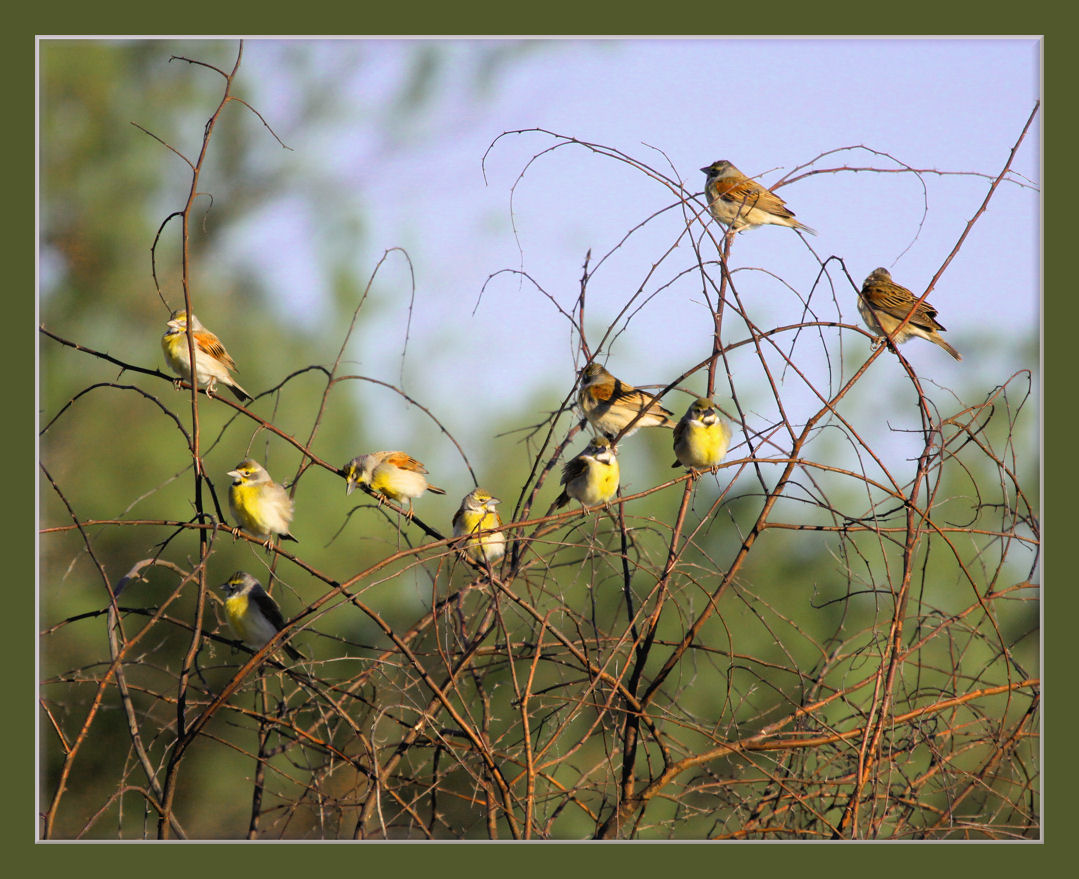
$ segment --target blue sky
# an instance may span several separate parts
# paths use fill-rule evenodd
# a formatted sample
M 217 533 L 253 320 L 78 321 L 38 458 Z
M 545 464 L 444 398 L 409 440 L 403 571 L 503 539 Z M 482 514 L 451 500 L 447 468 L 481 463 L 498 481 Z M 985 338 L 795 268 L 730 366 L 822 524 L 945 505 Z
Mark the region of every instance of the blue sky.
M 646 300 L 601 358 L 615 374 L 636 385 L 664 384 L 709 353 L 711 328 L 683 218 L 670 189 L 626 165 L 571 144 L 528 161 L 559 142 L 547 134 L 498 136 L 504 132 L 538 128 L 613 148 L 683 181 L 688 195 L 700 194 L 704 179 L 698 168 L 724 157 L 769 186 L 797 166 L 962 171 L 962 175 L 856 172 L 816 173 L 780 191 L 800 219 L 821 233 L 804 241 L 788 230 L 770 226 L 738 235 L 729 264 L 753 320 L 763 328 L 798 322 L 823 260 L 839 256 L 857 284 L 878 264 L 918 294 L 947 257 L 999 172 L 1040 94 L 1040 42 L 1035 39 L 712 39 L 542 40 L 498 71 L 480 98 L 473 84 L 483 52 L 515 41 L 441 40 L 449 63 L 422 115 L 403 121 L 385 111 L 405 80 L 416 43 L 410 40 L 247 40 L 237 91 L 258 109 L 292 150 L 281 150 L 268 134 L 250 157 L 274 183 L 246 223 L 226 231 L 218 254 L 194 254 L 194 272 L 210 272 L 226 290 L 233 278 L 253 278 L 281 319 L 323 336 L 326 364 L 340 345 L 339 327 L 328 320 L 335 258 L 366 279 L 386 249 L 405 248 L 412 266 L 397 254 L 388 259 L 347 354 L 350 371 L 397 383 L 438 415 L 466 449 L 483 449 L 509 423 L 532 424 L 536 394 L 546 391 L 552 405 L 572 388 L 575 375 L 574 337 L 554 303 L 568 310 L 577 294 L 585 252 L 592 250 L 588 329 L 592 345 L 638 289 Z M 975 401 L 1019 370 L 1038 367 L 1016 341 L 1036 337 L 1040 310 L 1040 113 L 1012 163 L 1019 183 L 1004 183 L 930 296 L 963 363 L 917 339 L 903 349 L 913 365 L 948 394 Z M 425 417 L 370 385 L 354 385 L 378 423 L 363 425 L 378 447 L 417 450 L 435 473 L 460 465 L 448 443 L 435 443 Z M 813 291 L 812 308 L 823 319 L 859 324 L 853 291 L 834 261 L 829 279 Z M 880 392 L 872 417 L 889 417 L 904 380 L 893 362 L 881 357 L 870 380 Z M 323 88 L 336 120 L 317 127 L 297 117 L 297 88 Z M 866 338 L 848 333 L 842 336 L 844 369 L 856 368 L 869 350 Z M 182 43 L 185 54 L 232 60 L 236 44 Z M 751 402 L 764 377 L 740 360 L 740 393 Z M 834 388 L 834 376 L 803 346 L 811 381 Z M 165 63 L 178 44 L 162 43 L 162 77 L 191 77 L 194 69 Z M 249 340 L 222 332 L 242 369 Z M 786 392 L 812 410 L 814 400 L 788 375 Z M 255 392 L 279 379 L 242 373 Z M 672 393 L 667 404 L 680 414 L 689 398 Z M 728 343 L 746 336 L 733 321 L 726 329 Z M 721 402 L 731 391 L 724 377 L 716 391 Z M 765 393 L 759 419 L 771 420 Z M 294 76 L 297 60 L 311 76 Z M 212 165 L 203 186 L 214 189 Z
M 820 235 L 807 240 L 819 257 L 840 256 L 857 283 L 879 264 L 919 294 L 949 253 L 985 196 L 1040 95 L 1040 43 L 1032 38 L 1007 39 L 690 39 L 549 41 L 504 68 L 481 101 L 470 87 L 479 41 L 451 40 L 448 75 L 425 113 L 403 131 L 386 129 L 375 112 L 404 78 L 411 41 L 248 41 L 240 87 L 295 152 L 285 154 L 267 140 L 266 160 L 304 169 L 301 175 L 282 174 L 281 193 L 229 240 L 237 270 L 255 271 L 284 318 L 318 325 L 331 282 L 321 248 L 347 234 L 347 209 L 312 196 L 310 180 L 349 196 L 368 224 L 351 257 L 356 274 L 366 278 L 386 248 L 405 247 L 415 272 L 416 298 L 404 368 L 404 387 L 433 408 L 464 444 L 488 442 L 498 421 L 542 389 L 566 393 L 574 378 L 573 341 L 566 321 L 534 284 L 501 270 L 523 271 L 566 309 L 574 302 L 586 250 L 596 263 L 633 228 L 675 201 L 669 190 L 635 170 L 572 145 L 541 157 L 519 178 L 531 158 L 557 142 L 544 134 L 506 136 L 480 161 L 500 132 L 538 128 L 615 148 L 683 181 L 691 195 L 703 188 L 700 167 L 723 157 L 770 185 L 796 166 L 927 169 L 974 173 L 961 176 L 852 172 L 813 175 L 780 190 L 787 204 Z M 945 387 L 971 393 L 1003 381 L 1017 369 L 1037 367 L 1009 341 L 1037 332 L 1040 307 L 1040 114 L 1012 164 L 1029 185 L 1003 184 L 930 297 L 963 363 L 916 339 L 904 349 L 916 367 Z M 665 256 L 684 226 L 681 211 L 667 211 L 634 234 L 595 274 L 588 289 L 593 332 L 603 329 L 637 288 L 662 289 L 634 318 L 605 358 L 613 372 L 635 384 L 662 383 L 708 352 L 710 330 L 697 281 L 676 279 L 694 260 L 687 246 Z M 759 326 L 795 322 L 820 267 L 816 257 L 788 230 L 772 227 L 739 234 L 730 260 Z M 411 276 L 402 258 L 391 257 L 361 329 L 349 350 L 354 370 L 392 382 L 400 378 Z M 291 82 L 281 52 L 311 52 L 342 120 L 330 137 L 292 119 Z M 383 410 L 384 447 L 407 446 L 423 420 Z M 836 303 L 843 321 L 859 324 L 853 293 L 841 272 L 833 271 Z M 868 352 L 866 339 L 846 334 L 846 358 Z M 464 386 L 481 358 L 485 364 L 482 392 Z M 833 294 L 818 289 L 813 302 L 825 307 Z M 680 394 L 669 408 L 685 408 Z

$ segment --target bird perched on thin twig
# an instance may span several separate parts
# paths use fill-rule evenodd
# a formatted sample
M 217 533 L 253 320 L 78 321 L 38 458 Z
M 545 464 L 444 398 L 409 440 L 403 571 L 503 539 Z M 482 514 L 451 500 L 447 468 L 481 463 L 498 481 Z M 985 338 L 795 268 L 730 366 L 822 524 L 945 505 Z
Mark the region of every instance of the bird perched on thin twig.
M 452 519 L 453 536 L 458 537 L 473 535 L 465 543 L 465 552 L 477 561 L 493 564 L 503 557 L 505 553 L 506 538 L 504 533 L 476 534 L 487 529 L 501 528 L 503 522 L 496 508 L 501 501 L 482 488 L 477 487 L 463 498 L 461 505 Z
M 257 579 L 248 573 L 237 570 L 220 589 L 226 594 L 225 609 L 230 627 L 238 638 L 251 649 L 258 650 L 264 646 L 285 627 L 285 621 L 277 604 L 265 591 Z M 281 648 L 294 660 L 307 659 L 304 655 L 286 642 Z
M 355 457 L 345 466 L 346 494 L 351 494 L 357 485 L 363 484 L 378 494 L 399 502 L 407 500 L 409 505 L 407 515 L 411 518 L 413 514 L 412 502 L 426 491 L 438 494 L 446 494 L 445 490 L 430 484 L 426 478 L 427 470 L 422 463 L 401 451 L 380 451 Z
M 674 449 L 677 460 L 670 466 L 675 467 L 681 466 L 694 470 L 707 469 L 718 465 L 727 453 L 731 437 L 730 427 L 720 418 L 712 401 L 705 398 L 699 398 L 691 404 L 673 431 Z
M 895 343 L 901 343 L 914 336 L 929 340 L 941 347 L 958 361 L 962 360 L 961 354 L 938 334 L 946 329 L 936 320 L 937 312 L 926 300 L 914 307 L 917 297 L 908 289 L 893 282 L 890 273 L 884 268 L 878 267 L 865 278 L 858 300 L 858 309 L 869 330 L 878 335 L 875 345 L 883 344 L 886 335 L 891 334 L 914 308 L 913 314 L 907 324 L 894 338 Z
M 283 540 L 299 541 L 290 532 L 290 526 L 294 513 L 294 502 L 282 486 L 274 482 L 265 468 L 251 458 L 244 460 L 227 474 L 233 479 L 229 492 L 229 504 L 234 516 L 242 528 L 269 546 L 275 536 Z
M 658 403 L 653 395 L 640 390 L 617 379 L 600 364 L 591 362 L 581 371 L 578 403 L 585 416 L 595 429 L 612 439 L 640 413 L 645 413 L 623 437 L 629 437 L 640 428 L 654 426 L 673 427 L 675 423 L 671 412 Z
M 237 371 L 236 364 L 216 335 L 204 327 L 193 313 L 190 320 L 195 352 L 195 371 L 198 388 L 205 387 L 208 395 L 213 396 L 218 381 L 228 386 L 233 394 L 243 403 L 250 401 L 251 397 L 232 377 L 231 372 Z M 191 381 L 190 355 L 187 336 L 188 317 L 186 311 L 178 310 L 173 312 L 161 341 L 165 359 L 171 370 L 183 379 Z
M 572 497 L 586 507 L 608 502 L 618 491 L 620 472 L 615 450 L 608 439 L 602 435 L 593 438 L 582 452 L 564 465 L 561 481 L 564 488 L 552 507 L 557 509 L 567 504 Z
M 784 226 L 814 234 L 815 230 L 796 220 L 794 214 L 780 197 L 754 180 L 747 177 L 727 160 L 720 160 L 700 169 L 706 175 L 705 196 L 711 214 L 718 221 L 728 227 L 729 232 L 733 234 L 748 228 L 769 224 Z

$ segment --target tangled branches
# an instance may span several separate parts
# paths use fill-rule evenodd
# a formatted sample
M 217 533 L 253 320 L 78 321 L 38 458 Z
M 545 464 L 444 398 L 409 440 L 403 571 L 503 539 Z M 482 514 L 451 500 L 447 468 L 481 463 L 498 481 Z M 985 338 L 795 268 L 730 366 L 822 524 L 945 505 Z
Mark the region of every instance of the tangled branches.
M 736 266 L 738 243 L 710 218 L 704 199 L 680 180 L 616 149 L 537 130 L 507 134 L 551 140 L 525 167 L 558 149 L 583 150 L 650 179 L 669 199 L 596 261 L 588 254 L 573 302 L 563 302 L 524 271 L 572 336 L 577 365 L 603 360 L 656 298 L 692 292 L 708 317 L 709 346 L 684 353 L 678 375 L 648 375 L 641 359 L 627 374 L 677 414 L 700 393 L 717 400 L 735 434 L 723 464 L 705 471 L 670 470 L 669 434 L 659 426 L 619 440 L 624 484 L 608 505 L 541 512 L 586 429 L 569 386 L 559 410 L 526 431 L 518 482 L 485 486 L 501 497 L 507 553 L 489 562 L 424 513 L 367 488 L 359 503 L 344 502 L 344 462 L 358 452 L 325 427 L 348 389 L 370 385 L 391 405 L 413 405 L 479 480 L 454 422 L 429 401 L 373 374 L 348 373 L 346 352 L 380 272 L 404 251 L 388 251 L 372 272 L 329 363 L 294 366 L 267 391 L 244 373 L 254 401 L 242 404 L 183 382 L 185 408 L 176 408 L 172 375 L 42 325 L 43 353 L 64 352 L 135 375 L 139 384 L 84 380 L 44 422 L 41 433 L 43 592 L 43 837 L 667 839 L 1029 838 L 1039 835 L 1038 500 L 1028 495 L 1031 374 L 986 377 L 975 403 L 935 391 L 913 366 L 941 352 L 886 341 L 863 355 L 873 334 L 847 321 L 859 289 L 840 256 L 821 257 L 793 230 L 753 231 L 804 251 L 813 268 L 781 284 L 798 299 L 799 318 L 775 323 L 753 289 L 769 269 Z M 72 444 L 84 419 L 103 418 L 113 394 L 140 404 L 131 425 L 188 467 L 189 487 L 76 447 L 112 481 L 130 480 L 131 507 L 148 497 L 172 512 L 137 518 L 93 513 L 95 468 L 72 466 Z M 253 450 L 298 459 L 285 484 L 297 504 L 296 543 L 281 545 L 231 527 L 218 453 L 238 461 Z M 239 563 L 277 594 L 286 624 L 264 647 L 234 641 L 217 588 Z M 666 237 L 637 289 L 611 315 L 588 294 L 642 228 Z M 206 126 L 185 206 L 169 217 L 182 223 L 180 275 L 187 313 L 203 306 L 188 277 L 189 225 L 205 157 L 222 113 L 232 102 L 238 55 L 219 104 Z M 92 608 L 70 608 L 61 593 L 63 558 L 98 585 Z M 929 293 L 1009 173 L 1010 158 L 928 288 Z M 888 420 L 872 404 L 879 387 L 889 388 Z M 279 648 L 300 645 L 306 658 L 293 662 Z

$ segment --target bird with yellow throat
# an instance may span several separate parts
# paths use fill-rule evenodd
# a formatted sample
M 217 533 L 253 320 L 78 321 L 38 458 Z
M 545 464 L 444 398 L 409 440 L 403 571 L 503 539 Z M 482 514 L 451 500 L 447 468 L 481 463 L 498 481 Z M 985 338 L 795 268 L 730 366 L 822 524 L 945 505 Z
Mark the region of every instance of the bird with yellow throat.
M 247 572 L 237 571 L 220 587 L 225 596 L 225 611 L 230 627 L 238 638 L 248 647 L 254 650 L 260 650 L 285 627 L 285 620 L 276 602 L 266 592 L 256 578 Z M 304 655 L 286 642 L 281 647 L 291 659 L 298 660 L 307 659 Z

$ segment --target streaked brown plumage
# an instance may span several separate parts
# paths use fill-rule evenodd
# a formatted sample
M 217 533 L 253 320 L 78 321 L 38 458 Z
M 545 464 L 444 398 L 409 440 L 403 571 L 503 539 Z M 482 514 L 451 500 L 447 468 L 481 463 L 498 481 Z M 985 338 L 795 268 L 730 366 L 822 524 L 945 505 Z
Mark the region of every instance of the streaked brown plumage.
M 676 422 L 672 419 L 672 413 L 657 402 L 653 395 L 627 384 L 616 378 L 597 362 L 589 363 L 581 372 L 578 402 L 584 415 L 593 426 L 609 438 L 614 439 L 641 411 L 645 413 L 623 437 L 630 436 L 642 427 L 660 426 L 673 428 Z
M 747 177 L 727 160 L 720 160 L 700 169 L 706 175 L 705 196 L 712 216 L 734 233 L 750 228 L 767 224 L 780 225 L 816 234 L 815 230 L 796 220 L 795 215 L 780 197 L 754 180 Z
M 877 344 L 883 343 L 885 336 L 893 332 L 910 312 L 918 298 L 908 289 L 893 282 L 889 272 L 880 266 L 865 279 L 858 300 L 858 309 L 867 327 L 880 337 Z M 937 312 L 927 301 L 922 301 L 915 309 L 910 320 L 894 338 L 895 343 L 901 343 L 914 336 L 926 339 L 940 346 L 958 361 L 963 359 L 958 352 L 938 334 L 946 329 L 936 320 Z

